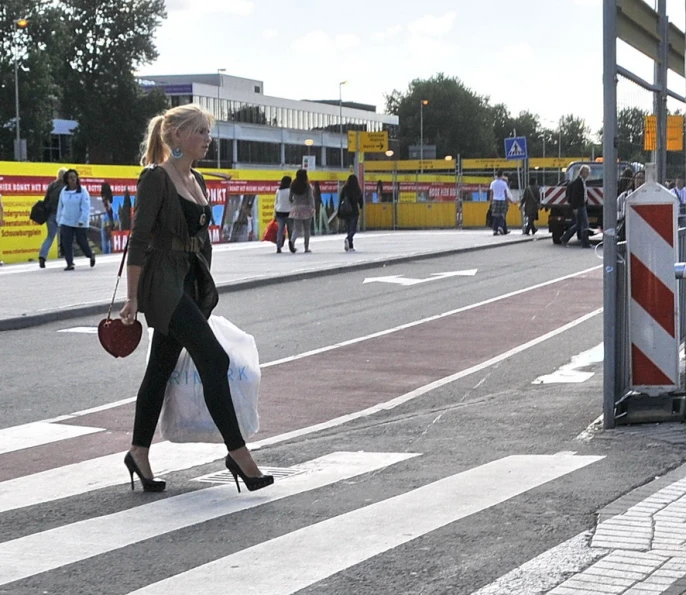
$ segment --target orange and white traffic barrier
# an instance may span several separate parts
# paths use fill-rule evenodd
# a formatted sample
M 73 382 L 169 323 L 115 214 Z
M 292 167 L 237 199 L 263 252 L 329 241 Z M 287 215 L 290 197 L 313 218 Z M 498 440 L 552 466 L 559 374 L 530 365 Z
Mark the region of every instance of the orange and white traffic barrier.
M 629 316 L 631 355 L 631 389 L 649 395 L 657 395 L 671 392 L 679 388 L 679 312 L 678 285 L 675 275 L 675 264 L 678 260 L 677 217 L 678 206 L 674 196 L 665 188 L 655 182 L 648 182 L 628 197 L 626 209 L 627 257 L 630 298 Z

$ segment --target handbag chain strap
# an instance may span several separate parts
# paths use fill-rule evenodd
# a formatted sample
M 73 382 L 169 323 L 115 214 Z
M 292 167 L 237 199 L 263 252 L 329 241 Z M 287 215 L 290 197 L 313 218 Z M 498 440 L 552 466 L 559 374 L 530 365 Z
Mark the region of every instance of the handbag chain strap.
M 114 291 L 113 295 L 108 311 L 107 316 L 107 320 L 111 320 L 111 312 L 115 301 L 119 283 L 121 278 L 124 266 L 126 259 L 128 248 L 129 239 L 127 237 L 127 241 L 124 248 L 122 258 L 119 269 L 117 277 Z M 136 317 L 137 319 L 137 312 Z

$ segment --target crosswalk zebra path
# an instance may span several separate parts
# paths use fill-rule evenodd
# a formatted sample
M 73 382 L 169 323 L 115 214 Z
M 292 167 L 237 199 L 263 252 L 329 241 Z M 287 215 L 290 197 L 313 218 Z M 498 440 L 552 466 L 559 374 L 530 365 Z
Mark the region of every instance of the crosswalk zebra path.
M 337 494 L 353 485 L 361 491 L 376 491 L 400 467 L 421 467 L 423 453 L 363 452 L 331 452 L 279 470 L 276 484 L 262 491 L 238 494 L 233 483 L 208 483 L 223 453 L 218 445 L 175 445 L 163 442 L 153 446 L 155 468 L 170 480 L 168 490 L 160 495 L 128 490 L 122 451 L 0 482 L 0 594 L 133 594 L 142 595 L 224 593 L 288 595 L 318 585 L 345 570 L 389 552 L 430 533 L 593 464 L 604 457 L 560 453 L 552 455 L 510 455 L 461 472 L 400 489 L 396 485 L 386 497 L 337 500 Z M 314 511 L 294 526 L 290 521 L 303 502 Z M 68 430 L 30 441 L 38 443 L 71 439 Z M 0 449 L 13 450 L 0 431 Z M 71 440 L 88 435 L 88 430 L 77 430 Z M 315 504 L 322 499 L 327 505 L 321 509 Z

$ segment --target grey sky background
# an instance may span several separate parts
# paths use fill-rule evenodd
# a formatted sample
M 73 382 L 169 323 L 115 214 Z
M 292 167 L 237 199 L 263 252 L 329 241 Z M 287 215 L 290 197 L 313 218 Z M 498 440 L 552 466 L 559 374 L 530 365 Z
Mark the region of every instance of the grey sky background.
M 166 0 L 169 16 L 156 36 L 160 57 L 154 64 L 140 70 L 144 74 L 208 73 L 225 67 L 228 74 L 264 80 L 264 94 L 295 99 L 338 98 L 339 81 L 350 81 L 343 89 L 344 99 L 374 104 L 383 112 L 384 94 L 396 89 L 405 90 L 412 79 L 429 77 L 438 72 L 458 77 L 476 93 L 489 96 L 493 103 L 506 103 L 514 115 L 525 109 L 540 115 L 544 125 L 552 127 L 561 115 L 572 113 L 585 119 L 594 132 L 602 126 L 602 0 L 411 0 L 348 0 L 342 3 L 325 0 L 200 0 Z M 652 79 L 652 63 L 619 44 L 620 63 L 646 78 Z M 649 96 L 630 87 L 619 86 L 619 103 L 649 105 Z M 668 0 L 670 19 L 684 30 L 684 0 Z M 686 93 L 683 80 L 673 76 L 670 85 L 682 94 Z

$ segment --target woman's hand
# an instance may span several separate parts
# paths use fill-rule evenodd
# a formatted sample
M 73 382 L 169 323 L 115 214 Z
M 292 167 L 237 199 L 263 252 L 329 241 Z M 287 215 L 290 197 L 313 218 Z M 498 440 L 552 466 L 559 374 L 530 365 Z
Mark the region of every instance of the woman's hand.
M 125 326 L 131 325 L 135 321 L 137 312 L 137 299 L 127 299 L 123 307 L 120 312 L 120 318 Z

